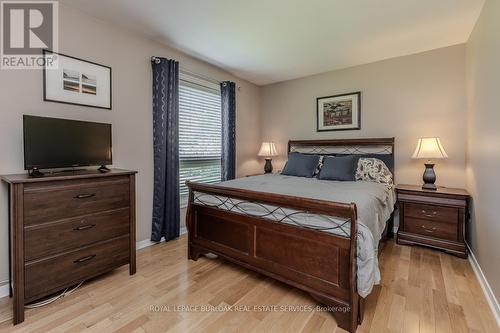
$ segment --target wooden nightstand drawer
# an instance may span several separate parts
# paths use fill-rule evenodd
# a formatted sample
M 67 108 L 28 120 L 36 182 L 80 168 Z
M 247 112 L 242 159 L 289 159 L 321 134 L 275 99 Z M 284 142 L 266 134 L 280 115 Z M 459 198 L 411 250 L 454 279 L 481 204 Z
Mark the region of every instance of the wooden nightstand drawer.
M 417 245 L 422 245 L 444 250 L 455 255 L 465 258 L 467 257 L 465 242 L 465 236 L 469 201 L 470 197 L 466 190 L 460 189 L 446 188 L 440 187 L 436 190 L 424 190 L 421 186 L 411 185 L 397 185 L 396 190 L 400 215 L 399 220 L 400 223 L 397 238 L 398 244 Z
M 428 220 L 446 222 L 456 224 L 458 216 L 458 210 L 457 208 L 437 206 L 422 204 L 409 203 L 405 205 L 405 209 L 404 213 L 406 217 L 410 217 L 418 219 L 424 219 Z
M 452 223 L 419 219 L 409 217 L 405 219 L 404 231 L 415 234 L 449 240 L 456 241 L 458 236 L 457 233 L 457 223 Z

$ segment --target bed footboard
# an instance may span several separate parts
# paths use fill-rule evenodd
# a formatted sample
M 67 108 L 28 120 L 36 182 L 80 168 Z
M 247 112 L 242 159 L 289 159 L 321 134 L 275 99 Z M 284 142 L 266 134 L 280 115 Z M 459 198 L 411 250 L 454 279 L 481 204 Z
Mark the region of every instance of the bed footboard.
M 189 192 L 189 201 L 187 215 L 187 225 L 189 238 L 188 259 L 197 260 L 202 253 L 212 252 L 227 260 L 276 279 L 310 293 L 312 297 L 321 303 L 330 306 L 340 328 L 354 333 L 361 318 L 359 308 L 359 298 L 356 288 L 356 237 L 357 229 L 355 204 L 346 204 L 230 188 L 188 182 Z M 337 235 L 299 226 L 274 221 L 267 216 L 254 216 L 214 206 L 203 205 L 195 201 L 195 193 L 210 194 L 257 204 L 289 209 L 311 214 L 318 214 L 343 219 L 350 223 L 350 233 L 346 235 Z

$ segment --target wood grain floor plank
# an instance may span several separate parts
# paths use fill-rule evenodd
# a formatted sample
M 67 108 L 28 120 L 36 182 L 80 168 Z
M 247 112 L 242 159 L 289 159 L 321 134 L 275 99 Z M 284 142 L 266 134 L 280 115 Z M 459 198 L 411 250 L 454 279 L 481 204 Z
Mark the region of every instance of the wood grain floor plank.
M 327 332 L 346 333 L 338 327 L 331 313 L 318 311 L 258 311 L 251 307 L 266 306 L 313 306 L 318 305 L 305 293 L 220 259 L 201 258 L 196 262 L 187 260 L 186 255 L 187 242 L 184 236 L 171 242 L 158 244 L 138 251 L 138 273 L 130 278 L 126 266 L 87 282 L 74 293 L 48 306 L 27 311 L 25 322 L 14 327 L 11 322 L 11 299 L 0 299 L 0 332 L 30 333 L 34 332 L 69 333 L 83 332 L 88 333 L 117 332 L 148 333 L 173 332 Z M 402 246 L 389 241 L 383 249 L 379 258 L 382 281 L 366 299 L 364 320 L 357 333 L 384 333 L 389 332 L 422 333 L 499 332 L 479 284 L 472 269 L 467 261 L 441 252 L 419 247 Z M 176 311 L 175 306 L 210 306 L 248 306 L 246 311 Z
M 404 316 L 404 311 L 405 307 L 406 297 L 401 296 L 394 293 L 390 309 L 389 317 L 387 326 L 388 330 L 392 332 L 403 332 Z
M 403 331 L 406 333 L 420 333 L 420 305 L 422 301 L 422 295 L 419 288 L 414 286 L 408 285 L 407 288 L 405 300 L 405 309 L 403 323 Z
M 318 331 L 315 332 L 320 333 L 331 333 L 333 332 L 338 333 L 342 333 L 338 331 L 342 329 L 338 328 L 336 321 L 331 319 L 326 318 L 325 320 Z M 304 331 L 304 330 L 305 329 L 301 330 Z
M 408 281 L 409 285 L 417 287 L 420 287 L 421 275 L 420 267 L 421 261 L 421 250 L 417 247 L 412 247 L 411 250 L 410 257 L 409 274 Z
M 452 268 L 452 264 L 451 263 L 453 258 L 449 255 L 440 252 L 440 259 L 443 277 L 445 284 L 445 289 L 448 301 L 449 302 L 455 304 L 460 304 L 458 297 L 457 287 L 456 276 Z
M 394 294 L 391 293 L 388 288 L 382 286 L 381 289 L 376 307 L 373 321 L 369 332 L 385 332 L 389 329 L 387 328 L 390 314 L 390 310 Z
M 449 333 L 453 333 L 451 326 L 450 318 L 449 313 L 448 302 L 446 297 L 446 293 L 442 290 L 433 290 L 433 301 L 435 321 L 436 332 Z
M 299 332 L 303 333 L 312 333 L 319 332 L 326 320 L 324 316 L 318 313 L 314 313 L 308 320 L 306 323 L 305 327 Z
M 422 300 L 420 308 L 420 333 L 428 333 L 435 332 L 435 315 L 434 310 L 432 288 L 425 287 L 420 290 L 422 296 Z
M 449 303 L 449 312 L 452 329 L 453 333 L 462 333 L 469 332 L 469 327 L 468 329 L 467 323 L 465 319 L 465 315 L 463 309 L 460 305 L 452 304 L 454 303 Z

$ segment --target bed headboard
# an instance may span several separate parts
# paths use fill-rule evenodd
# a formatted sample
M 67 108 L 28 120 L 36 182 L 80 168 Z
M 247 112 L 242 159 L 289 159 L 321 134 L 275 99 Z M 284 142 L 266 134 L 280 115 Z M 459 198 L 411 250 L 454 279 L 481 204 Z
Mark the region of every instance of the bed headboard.
M 327 155 L 358 155 L 366 157 L 373 157 L 378 158 L 384 161 L 394 176 L 395 163 L 394 158 L 394 152 L 395 138 L 363 138 L 361 139 L 345 139 L 323 140 L 290 140 L 288 143 L 288 153 L 297 152 L 306 154 Z

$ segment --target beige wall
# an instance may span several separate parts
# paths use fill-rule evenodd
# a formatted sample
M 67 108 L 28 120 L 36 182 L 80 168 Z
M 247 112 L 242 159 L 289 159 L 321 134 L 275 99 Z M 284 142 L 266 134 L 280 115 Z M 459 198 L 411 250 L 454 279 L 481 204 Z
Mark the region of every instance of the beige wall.
M 185 69 L 221 80 L 234 80 L 241 89 L 237 91 L 237 172 L 239 176 L 260 171 L 263 163 L 255 157 L 260 141 L 274 140 L 282 156 L 275 158 L 275 170 L 282 168 L 288 139 L 375 137 L 396 137 L 396 176 L 398 182 L 420 183 L 423 170 L 422 162 L 410 160 L 418 136 L 440 136 L 451 159 L 437 163 L 438 184 L 465 187 L 466 140 L 469 148 L 467 168 L 467 185 L 474 197 L 474 220 L 469 240 L 489 281 L 498 296 L 500 289 L 500 252 L 495 244 L 500 228 L 495 216 L 500 215 L 494 186 L 500 182 L 496 169 L 500 161 L 498 125 L 500 116 L 497 111 L 500 97 L 496 91 L 500 85 L 500 45 L 495 33 L 500 27 L 494 16 L 500 10 L 498 2 L 491 0 L 487 4 L 467 46 L 460 45 L 265 86 L 260 88 L 219 69 L 155 42 L 95 20 L 64 5 L 60 6 L 60 52 L 109 65 L 113 68 L 113 111 L 108 111 L 54 103 L 42 102 L 42 79 L 40 71 L 0 71 L 0 174 L 23 172 L 22 129 L 22 113 L 113 123 L 114 166 L 138 170 L 137 187 L 137 241 L 148 239 L 151 225 L 153 157 L 152 144 L 151 74 L 149 58 L 154 55 L 177 59 Z M 315 97 L 362 90 L 362 131 L 316 133 Z M 4 184 L 0 188 L 0 282 L 7 279 L 7 188 Z M 467 112 L 465 71 L 466 67 L 469 103 Z M 468 142 L 466 138 L 466 116 L 468 116 Z
M 500 207 L 499 202 L 500 166 L 500 41 L 498 33 L 500 29 L 499 15 L 500 11 L 500 2 L 496 0 L 488 0 L 485 5 L 468 42 L 466 56 L 468 104 L 468 146 L 466 175 L 467 173 L 467 187 L 473 197 L 473 211 L 470 232 L 468 236 L 468 241 L 497 299 L 500 299 Z
M 178 59 L 182 67 L 194 72 L 221 80 L 234 80 L 241 88 L 237 93 L 237 173 L 241 175 L 260 169 L 256 156 L 259 142 L 259 88 L 226 72 L 173 50 L 160 44 L 141 37 L 99 22 L 79 12 L 65 6 L 60 6 L 60 52 L 111 66 L 113 70 L 113 111 L 108 111 L 42 101 L 42 71 L 26 70 L 0 71 L 0 174 L 23 172 L 22 115 L 27 114 L 60 117 L 113 123 L 113 150 L 114 166 L 138 170 L 137 185 L 137 241 L 149 239 L 151 225 L 153 174 L 152 123 L 152 87 L 150 57 L 154 55 Z M 0 188 L 0 282 L 8 279 L 7 238 L 7 188 L 4 184 Z
M 419 54 L 392 59 L 265 86 L 261 89 L 261 139 L 276 141 L 281 158 L 275 158 L 276 170 L 282 166 L 286 153 L 286 144 L 288 139 L 317 139 L 371 137 L 396 137 L 396 178 L 399 183 L 420 183 L 423 170 L 423 162 L 410 159 L 419 136 L 439 136 L 450 158 L 445 161 L 438 161 L 436 167 L 439 185 L 464 187 L 465 183 L 464 171 L 465 161 L 465 122 L 466 106 L 465 83 L 465 45 L 459 45 Z M 316 97 L 352 92 L 362 91 L 361 125 L 362 129 L 358 131 L 316 132 Z

